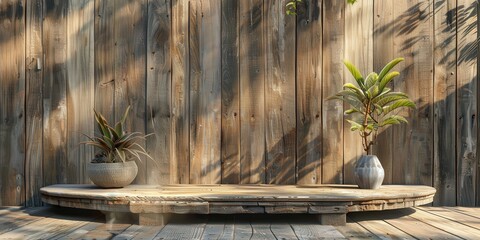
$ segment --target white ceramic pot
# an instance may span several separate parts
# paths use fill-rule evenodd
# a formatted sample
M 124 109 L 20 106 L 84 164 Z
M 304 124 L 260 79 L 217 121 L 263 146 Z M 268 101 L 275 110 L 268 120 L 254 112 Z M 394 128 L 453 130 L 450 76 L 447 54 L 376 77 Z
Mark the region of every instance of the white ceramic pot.
M 138 172 L 138 168 L 135 161 L 125 161 L 127 162 L 113 163 L 93 163 L 89 162 L 87 165 L 87 173 L 91 181 L 96 185 L 103 188 L 118 188 L 126 186 L 132 183 L 136 176 Z
M 373 155 L 362 155 L 357 161 L 355 168 L 355 181 L 360 188 L 365 189 L 378 189 L 382 184 L 384 177 L 384 170 L 377 156 Z

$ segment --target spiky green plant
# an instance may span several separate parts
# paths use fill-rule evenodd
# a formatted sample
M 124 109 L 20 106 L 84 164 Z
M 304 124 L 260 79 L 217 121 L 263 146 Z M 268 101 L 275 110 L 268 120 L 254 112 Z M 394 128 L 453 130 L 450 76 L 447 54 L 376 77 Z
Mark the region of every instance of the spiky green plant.
M 84 134 L 89 140 L 81 143 L 88 145 L 91 145 L 99 149 L 100 153 L 96 155 L 96 162 L 114 163 L 115 162 L 124 162 L 135 158 L 141 161 L 141 155 L 145 156 L 153 160 L 143 147 L 137 141 L 144 141 L 147 136 L 139 132 L 133 132 L 127 133 L 124 129 L 126 119 L 130 109 L 130 105 L 126 110 L 121 120 L 116 123 L 112 126 L 110 125 L 103 115 L 94 110 L 95 119 L 98 127 L 99 133 L 92 137 Z
M 408 123 L 407 119 L 397 114 L 400 108 L 415 108 L 414 102 L 409 99 L 408 95 L 402 92 L 393 92 L 392 89 L 387 87 L 394 77 L 398 76 L 400 72 L 394 71 L 390 72 L 395 65 L 404 60 L 403 58 L 396 58 L 390 62 L 383 68 L 379 74 L 372 72 L 364 79 L 359 70 L 351 63 L 345 60 L 344 64 L 355 79 L 356 84 L 348 83 L 344 84 L 342 90 L 328 99 L 339 99 L 350 105 L 350 109 L 345 111 L 345 115 L 353 115 L 352 120 L 347 120 L 351 125 L 351 131 L 358 131 L 362 139 L 363 150 L 368 154 L 370 147 L 374 144 L 379 129 L 386 126 L 395 124 Z

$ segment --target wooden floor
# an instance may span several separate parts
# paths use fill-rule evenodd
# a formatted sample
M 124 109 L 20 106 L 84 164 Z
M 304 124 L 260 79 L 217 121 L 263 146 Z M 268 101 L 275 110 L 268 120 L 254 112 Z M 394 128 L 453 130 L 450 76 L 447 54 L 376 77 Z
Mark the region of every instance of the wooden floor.
M 0 239 L 480 239 L 480 208 L 450 207 L 419 207 L 411 209 L 393 210 L 381 212 L 361 212 L 348 214 L 348 222 L 346 226 L 336 227 L 318 225 L 313 217 L 308 215 L 188 215 L 176 217 L 173 221 L 163 228 L 123 224 L 104 224 L 102 215 L 98 212 L 54 207 L 32 208 L 23 210 L 16 208 L 0 208 Z

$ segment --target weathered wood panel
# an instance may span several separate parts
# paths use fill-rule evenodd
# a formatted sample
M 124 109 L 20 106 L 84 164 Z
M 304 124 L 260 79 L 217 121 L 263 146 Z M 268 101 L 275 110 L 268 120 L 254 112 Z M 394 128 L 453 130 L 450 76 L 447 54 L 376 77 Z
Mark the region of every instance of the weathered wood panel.
M 125 124 L 128 131 L 134 131 L 145 132 L 146 112 L 146 54 L 147 4 L 146 0 L 119 0 L 115 2 L 115 24 L 114 28 L 115 46 L 115 120 L 119 121 L 129 105 L 131 107 L 129 116 Z M 146 158 L 143 156 L 141 161 L 137 161 L 138 169 L 138 174 L 134 183 L 142 184 L 146 183 L 147 174 L 146 173 Z M 145 147 L 145 143 L 140 143 L 142 147 Z
M 455 139 L 456 133 L 456 119 L 455 115 L 456 107 L 456 47 L 456 0 L 451 0 L 447 1 L 434 1 L 434 12 L 436 12 L 434 20 L 434 32 L 435 38 L 434 61 L 434 120 L 433 124 L 434 136 L 433 142 L 434 156 L 434 178 L 433 183 L 437 190 L 434 204 L 449 205 L 451 206 L 456 204 L 456 185 L 455 181 L 456 175 L 455 169 L 456 165 L 455 163 L 456 153 L 450 149 L 456 149 L 456 143 Z
M 170 168 L 170 183 L 189 183 L 190 170 L 189 161 L 190 148 L 189 145 L 189 88 L 189 32 L 188 26 L 189 12 L 189 7 L 188 0 L 172 0 L 172 91 L 172 119 L 171 152 L 172 156 Z
M 222 91 L 221 95 L 222 112 L 221 147 L 222 169 L 222 183 L 236 184 L 240 182 L 240 87 L 239 76 L 240 76 L 239 67 L 239 1 L 235 0 L 224 0 L 222 3 L 222 16 L 221 29 L 222 41 L 221 45 L 222 53 Z
M 396 56 L 406 57 L 404 61 L 395 68 L 402 73 L 394 80 L 395 91 L 406 92 L 418 107 L 414 110 L 403 110 L 399 113 L 409 119 L 409 124 L 394 126 L 393 144 L 394 148 L 393 161 L 393 183 L 408 184 L 419 184 L 432 185 L 433 149 L 433 63 L 432 59 L 433 53 L 433 15 L 433 1 L 403 1 L 395 5 L 394 47 Z
M 221 183 L 221 156 L 220 152 L 221 144 L 220 136 L 221 124 L 221 52 L 219 47 L 221 44 L 221 33 L 220 28 L 221 10 L 220 5 L 214 0 L 198 0 L 190 3 L 190 104 L 190 183 Z
M 112 123 L 115 119 L 114 107 L 115 101 L 115 34 L 114 30 L 115 22 L 115 1 L 103 0 L 95 0 L 94 41 L 94 69 L 95 91 L 94 102 L 95 100 L 95 108 L 98 112 L 103 114 L 106 119 Z
M 170 1 L 158 0 L 156 1 L 149 1 L 148 6 L 147 55 L 147 71 L 146 106 L 147 110 L 146 117 L 146 134 L 152 133 L 155 134 L 147 138 L 146 149 L 154 160 L 146 159 L 147 173 L 147 183 L 152 184 L 166 184 L 170 183 L 170 168 L 171 150 L 170 141 L 172 132 L 171 127 L 171 58 L 170 48 L 171 22 Z
M 373 71 L 373 20 L 372 15 L 374 6 L 373 1 L 360 1 L 356 4 L 352 5 L 348 4 L 345 11 L 345 43 L 344 58 L 355 64 L 362 74 L 365 79 L 369 73 Z M 350 131 L 350 124 L 345 121 L 346 117 L 344 117 L 343 129 L 344 133 L 344 176 L 343 183 L 350 184 L 354 183 L 354 169 L 356 161 L 361 155 L 365 153 L 361 144 L 362 140 L 358 132 L 354 132 Z M 345 82 L 350 82 L 354 84 L 355 80 L 344 66 L 344 76 Z M 348 109 L 349 106 L 344 105 L 344 109 Z
M 266 57 L 265 76 L 265 111 L 266 159 L 266 183 L 275 184 L 292 184 L 296 182 L 295 174 L 296 152 L 296 117 L 295 109 L 296 105 L 295 84 L 295 58 L 291 57 L 295 55 L 295 31 L 296 23 L 294 18 L 285 15 L 284 10 L 285 1 L 271 0 L 264 1 L 265 31 L 265 53 Z
M 241 150 L 240 161 L 241 183 L 265 183 L 265 177 L 265 95 L 265 71 L 264 28 L 263 1 L 259 0 L 248 0 L 240 2 L 240 73 L 240 88 L 241 100 L 240 104 L 241 138 Z
M 38 193 L 43 184 L 43 119 L 42 102 L 43 98 L 42 94 L 43 78 L 43 47 L 42 42 L 43 0 L 31 1 L 26 10 L 26 65 L 26 80 L 25 107 L 26 123 L 25 136 L 26 140 L 25 145 L 25 189 L 25 206 L 41 206 L 41 200 Z M 19 158 L 15 161 L 21 161 Z M 2 186 L 4 182 L 2 179 Z
M 477 149 L 478 113 L 477 108 L 478 82 L 477 50 L 478 46 L 477 35 L 477 14 L 478 2 L 469 0 L 458 0 L 457 5 L 457 96 L 456 110 L 457 116 L 456 138 L 457 144 L 457 204 L 464 206 L 475 206 L 475 194 L 476 172 L 478 162 L 477 155 Z
M 296 167 L 297 183 L 306 184 L 310 183 L 312 184 L 321 183 L 322 179 L 322 99 L 322 64 L 323 49 L 322 47 L 323 5 L 321 0 L 310 0 L 306 2 L 305 14 L 301 14 L 297 16 L 296 33 L 297 40 L 296 57 L 296 93 L 297 141 L 296 148 L 297 162 Z
M 340 101 L 326 101 L 326 98 L 341 90 L 344 82 L 343 65 L 344 47 L 345 1 L 323 1 L 323 19 L 324 23 L 323 34 L 323 80 L 322 97 L 323 101 L 322 112 L 322 149 L 323 153 L 322 170 L 322 183 L 343 183 L 344 142 L 343 131 L 343 103 Z
M 4 1 L 0 2 L 0 12 L 4 15 L 0 19 L 0 92 L 1 96 L 0 111 L 0 183 L 0 205 L 19 205 L 25 202 L 25 180 L 24 176 L 25 156 L 25 69 L 25 3 L 21 0 L 14 1 Z M 37 164 L 33 164 L 35 168 Z
M 94 20 L 94 1 L 86 0 L 72 0 L 68 2 L 69 5 L 67 13 L 67 62 L 66 64 L 67 74 L 67 154 L 66 179 L 68 183 L 76 183 L 89 181 L 86 172 L 86 163 L 94 157 L 93 148 L 80 143 L 86 140 L 81 134 L 86 134 L 92 136 L 94 132 L 94 116 L 93 112 L 94 104 Z
M 44 63 L 43 104 L 43 160 L 44 178 L 44 184 L 48 185 L 56 183 L 63 183 L 67 182 L 67 115 L 67 16 L 68 2 L 60 0 L 46 0 L 44 3 L 43 41 L 45 62 Z
M 374 21 L 373 40 L 374 38 L 373 51 L 373 71 L 378 72 L 390 61 L 396 57 L 400 57 L 394 53 L 394 32 L 393 30 L 395 21 L 394 18 L 394 1 L 375 1 L 374 8 Z M 378 134 L 376 143 L 372 148 L 373 154 L 377 155 L 384 169 L 385 174 L 384 183 L 387 184 L 392 184 L 393 148 L 393 128 L 389 127 L 380 130 Z M 391 84 L 390 88 L 394 89 L 394 84 Z

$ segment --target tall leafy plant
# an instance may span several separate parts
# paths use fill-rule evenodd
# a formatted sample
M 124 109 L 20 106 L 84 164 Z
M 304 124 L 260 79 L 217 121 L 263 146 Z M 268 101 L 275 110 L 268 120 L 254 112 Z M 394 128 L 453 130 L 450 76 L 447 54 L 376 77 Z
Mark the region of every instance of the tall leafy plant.
M 390 62 L 383 68 L 379 74 L 372 72 L 365 79 L 361 74 L 357 67 L 348 61 L 343 61 L 346 67 L 352 75 L 355 80 L 355 84 L 351 83 L 347 83 L 343 85 L 343 89 L 333 96 L 328 99 L 338 99 L 350 105 L 349 109 L 345 111 L 345 115 L 352 115 L 351 119 L 347 120 L 351 125 L 351 131 L 358 131 L 362 139 L 363 150 L 368 153 L 371 147 L 375 142 L 379 128 L 395 124 L 408 123 L 407 119 L 399 115 L 398 112 L 401 108 L 415 108 L 414 102 L 409 99 L 408 95 L 402 92 L 395 92 L 387 86 L 400 73 L 396 71 L 391 71 L 398 63 L 404 60 L 403 58 L 396 58 Z
M 130 105 L 126 110 L 121 120 L 112 125 L 110 125 L 103 115 L 94 110 L 95 119 L 100 134 L 92 136 L 93 137 L 83 134 L 90 140 L 82 143 L 87 145 L 91 145 L 99 149 L 100 153 L 96 155 L 95 162 L 103 162 L 107 163 L 124 162 L 132 158 L 140 160 L 142 155 L 147 157 L 153 160 L 143 147 L 137 141 L 144 141 L 146 137 L 145 135 L 139 132 L 126 132 L 124 128 L 126 119 L 130 109 Z

